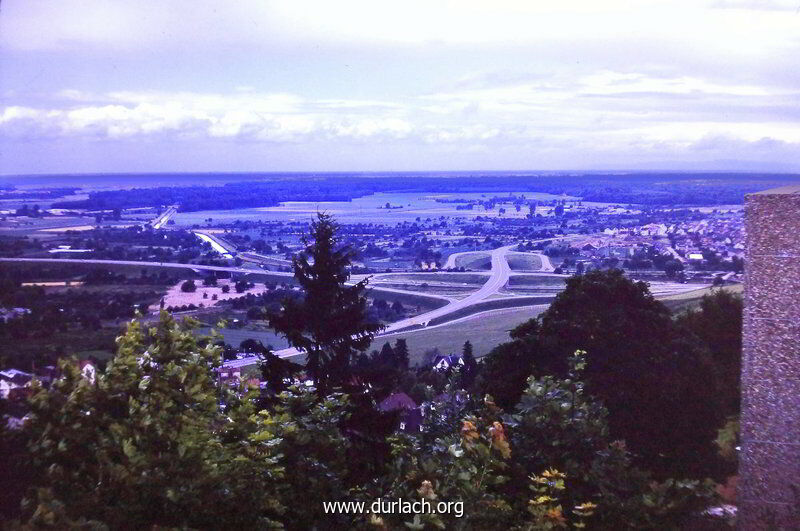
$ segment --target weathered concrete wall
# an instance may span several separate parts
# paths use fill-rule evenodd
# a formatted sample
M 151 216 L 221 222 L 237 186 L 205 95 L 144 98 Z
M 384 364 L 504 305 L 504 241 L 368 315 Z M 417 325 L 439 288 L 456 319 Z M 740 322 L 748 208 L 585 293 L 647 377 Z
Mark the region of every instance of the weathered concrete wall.
M 746 270 L 742 376 L 742 401 L 739 500 L 739 528 L 745 530 L 770 529 L 800 529 L 800 186 L 775 189 L 748 196 L 746 202 Z

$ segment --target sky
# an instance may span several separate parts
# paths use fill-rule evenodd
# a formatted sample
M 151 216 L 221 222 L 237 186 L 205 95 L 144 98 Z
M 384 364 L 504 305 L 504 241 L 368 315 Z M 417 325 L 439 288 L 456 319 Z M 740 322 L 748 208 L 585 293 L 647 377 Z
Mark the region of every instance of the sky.
M 0 5 L 0 174 L 123 172 L 497 170 L 639 170 L 800 171 L 800 0 L 560 0 L 556 1 L 464 0 L 232 0 L 1 0 Z

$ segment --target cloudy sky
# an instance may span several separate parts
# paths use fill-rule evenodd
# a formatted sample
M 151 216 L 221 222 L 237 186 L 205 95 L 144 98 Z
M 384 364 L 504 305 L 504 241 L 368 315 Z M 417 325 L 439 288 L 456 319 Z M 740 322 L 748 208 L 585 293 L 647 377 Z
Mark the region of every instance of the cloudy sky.
M 562 0 L 545 2 L 536 0 L 285 0 L 2 0 L 0 7 L 0 174 L 156 171 L 670 169 L 800 171 L 800 0 Z

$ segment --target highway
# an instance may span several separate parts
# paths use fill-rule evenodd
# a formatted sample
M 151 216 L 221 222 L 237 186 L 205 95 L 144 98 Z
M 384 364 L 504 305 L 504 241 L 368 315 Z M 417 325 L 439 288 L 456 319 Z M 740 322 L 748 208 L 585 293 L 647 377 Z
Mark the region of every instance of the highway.
M 257 270 L 238 267 L 175 263 L 169 262 L 130 261 L 120 260 L 87 259 L 31 258 L 10 258 L 0 257 L 0 262 L 35 262 L 48 263 L 77 263 L 103 265 L 119 265 L 149 267 L 157 267 L 181 269 L 189 269 L 197 272 L 202 271 L 211 271 L 269 276 L 277 276 L 290 278 L 294 277 L 293 273 Z
M 233 254 L 235 254 L 235 249 L 228 249 L 220 239 L 210 234 L 200 231 L 193 231 L 195 235 L 203 241 L 209 243 L 213 249 L 223 257 L 229 259 L 233 258 Z
M 389 334 L 399 330 L 418 325 L 426 326 L 429 321 L 462 309 L 482 301 L 499 292 L 508 282 L 511 272 L 506 256 L 510 249 L 517 245 L 513 244 L 490 251 L 492 270 L 486 281 L 479 289 L 463 299 L 457 300 L 429 294 L 388 288 L 370 288 L 375 292 L 406 294 L 424 297 L 447 303 L 443 306 L 425 313 L 393 323 L 386 327 L 381 335 Z M 87 264 L 165 267 L 198 271 L 209 271 L 274 276 L 293 278 L 293 273 L 270 272 L 236 267 L 214 266 L 191 264 L 88 259 L 52 259 L 30 258 L 0 258 L 0 262 L 82 263 Z M 275 353 L 283 358 L 299 353 L 294 349 L 284 349 Z
M 460 252 L 449 255 L 442 269 L 452 269 L 456 268 L 456 260 L 460 257 L 472 254 L 479 255 L 485 255 L 491 251 L 466 251 L 464 252 Z M 542 267 L 541 271 L 546 272 L 551 272 L 555 269 L 549 258 L 542 253 L 534 252 L 525 254 L 534 254 L 540 257 L 542 261 Z M 584 236 L 581 235 L 567 235 L 535 240 L 531 240 L 530 243 L 542 243 L 555 240 L 569 240 Z M 516 247 L 517 245 L 508 246 L 509 250 L 512 247 Z
M 270 271 L 237 267 L 188 264 L 164 262 L 129 261 L 119 260 L 85 259 L 51 258 L 16 258 L 0 257 L 0 262 L 37 263 L 91 264 L 91 265 L 157 267 L 179 269 L 188 269 L 196 272 L 207 271 L 252 275 L 266 277 L 279 277 L 286 280 L 294 278 L 294 273 L 288 272 Z M 424 299 L 429 299 L 431 304 L 448 304 L 452 299 L 443 296 L 432 294 L 386 287 L 370 287 L 369 290 L 376 293 L 410 295 Z M 355 284 L 358 280 L 352 279 L 348 284 Z
M 176 213 L 179 206 L 175 205 L 170 207 L 163 213 L 150 222 L 151 226 L 155 229 L 160 229 L 164 227 L 172 216 Z
M 486 281 L 479 289 L 463 299 L 451 301 L 449 305 L 416 316 L 393 323 L 385 328 L 382 334 L 387 334 L 397 330 L 417 325 L 425 325 L 432 319 L 443 316 L 479 302 L 498 292 L 508 281 L 511 271 L 506 258 L 507 252 L 517 244 L 497 248 L 491 252 L 491 259 L 492 265 L 491 274 Z
M 518 244 L 514 244 L 491 250 L 491 274 L 486 281 L 478 290 L 461 300 L 455 300 L 444 306 L 428 312 L 392 323 L 384 328 L 378 337 L 390 334 L 403 329 L 418 325 L 426 326 L 431 320 L 457 311 L 482 301 L 495 294 L 506 285 L 509 279 L 511 272 L 506 256 L 509 250 Z M 291 357 L 302 353 L 293 347 L 274 351 L 277 356 L 282 358 Z

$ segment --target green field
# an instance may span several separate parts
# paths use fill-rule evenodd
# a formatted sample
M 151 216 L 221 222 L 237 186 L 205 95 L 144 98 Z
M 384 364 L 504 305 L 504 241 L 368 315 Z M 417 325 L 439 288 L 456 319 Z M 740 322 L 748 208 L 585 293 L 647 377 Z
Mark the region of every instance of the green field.
M 390 302 L 399 301 L 405 306 L 418 306 L 422 312 L 438 308 L 448 303 L 446 299 L 433 296 L 434 294 L 427 295 L 424 293 L 401 293 L 382 290 L 377 286 L 368 289 L 367 294 L 371 299 L 382 299 Z
M 508 285 L 510 287 L 561 287 L 563 288 L 568 277 L 564 276 L 548 275 L 514 275 L 510 277 Z
M 376 277 L 372 282 L 373 285 L 385 282 L 397 283 L 410 282 L 420 283 L 421 282 L 444 282 L 458 284 L 470 284 L 481 285 L 485 283 L 488 277 L 486 275 L 469 273 L 431 272 L 421 272 L 419 273 L 407 273 L 387 275 L 376 275 Z
M 463 267 L 467 269 L 478 270 L 487 270 L 491 269 L 491 257 L 489 253 L 473 253 L 466 255 L 457 257 L 455 260 L 456 267 Z
M 509 340 L 509 332 L 518 325 L 534 317 L 546 309 L 546 304 L 540 306 L 501 310 L 476 315 L 470 318 L 442 326 L 405 332 L 401 332 L 376 339 L 371 348 L 378 349 L 387 341 L 393 342 L 399 338 L 406 338 L 409 347 L 412 365 L 422 362 L 426 350 L 438 348 L 442 354 L 460 353 L 465 341 L 469 340 L 473 344 L 475 356 L 480 357 L 485 355 L 498 344 Z
M 515 271 L 539 271 L 542 267 L 542 263 L 541 259 L 538 255 L 530 254 L 523 254 L 511 253 L 507 255 L 507 260 L 511 269 Z
M 379 286 L 394 289 L 415 291 L 423 294 L 427 294 L 455 298 L 461 298 L 465 297 L 476 290 L 477 286 L 467 286 L 439 283 L 434 283 L 423 286 L 419 285 L 399 284 L 382 284 Z
M 708 287 L 658 298 L 663 303 L 674 313 L 679 313 L 686 310 L 694 309 L 698 307 L 703 296 L 710 294 L 716 289 L 722 289 L 731 293 L 742 295 L 744 290 L 743 284 L 734 284 L 718 288 Z
M 285 339 L 271 331 L 262 331 L 239 329 L 216 329 L 223 337 L 224 341 L 237 349 L 243 340 L 252 339 L 260 341 L 263 345 L 267 346 L 271 345 L 274 350 L 286 348 L 289 346 Z M 197 329 L 198 335 L 208 335 L 212 329 L 208 327 Z

